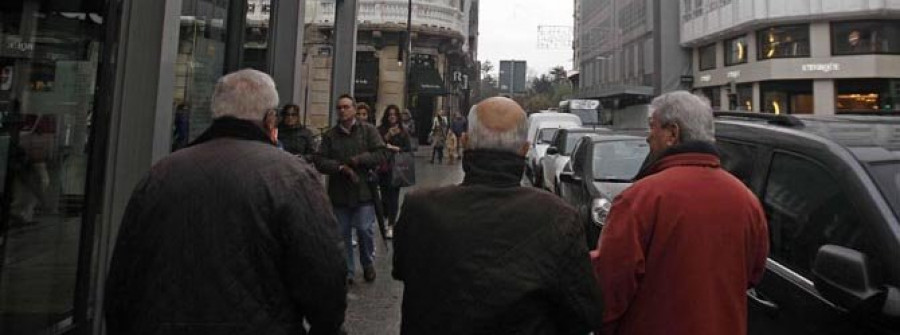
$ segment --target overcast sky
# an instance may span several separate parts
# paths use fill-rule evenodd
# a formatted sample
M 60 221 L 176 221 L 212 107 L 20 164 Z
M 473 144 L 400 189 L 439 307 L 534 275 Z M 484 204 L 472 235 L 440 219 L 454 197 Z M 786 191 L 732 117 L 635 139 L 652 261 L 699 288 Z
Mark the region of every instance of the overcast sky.
M 538 26 L 544 25 L 553 26 L 573 26 L 573 0 L 481 0 L 480 6 L 479 27 L 480 31 L 478 57 L 481 61 L 489 60 L 495 65 L 495 73 L 500 60 L 524 60 L 528 62 L 529 76 L 545 73 L 555 66 L 564 66 L 568 71 L 572 68 L 573 53 L 570 47 L 559 50 L 539 50 L 538 45 Z

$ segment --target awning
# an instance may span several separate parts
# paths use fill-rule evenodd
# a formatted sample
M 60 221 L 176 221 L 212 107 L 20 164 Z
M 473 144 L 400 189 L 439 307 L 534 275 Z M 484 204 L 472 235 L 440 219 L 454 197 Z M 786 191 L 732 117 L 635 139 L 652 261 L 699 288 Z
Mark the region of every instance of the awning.
M 378 63 L 366 61 L 367 62 L 357 62 L 356 67 L 354 92 L 354 96 L 359 97 L 373 97 L 377 96 L 378 88 Z
M 443 79 L 437 70 L 438 69 L 421 67 L 411 69 L 410 74 L 410 89 L 414 94 L 425 95 L 444 95 L 452 93 L 445 88 Z

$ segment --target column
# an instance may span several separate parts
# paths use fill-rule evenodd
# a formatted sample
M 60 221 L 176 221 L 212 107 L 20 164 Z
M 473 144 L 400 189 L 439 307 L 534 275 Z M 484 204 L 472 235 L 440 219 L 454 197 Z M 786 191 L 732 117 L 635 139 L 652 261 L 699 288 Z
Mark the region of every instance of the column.
M 281 0 L 272 2 L 272 7 L 271 27 L 269 37 L 269 61 L 270 73 L 275 81 L 278 91 L 281 105 L 288 103 L 298 103 L 302 98 L 301 83 L 303 54 L 305 7 L 305 0 Z
M 819 115 L 835 115 L 835 102 L 836 100 L 834 82 L 832 79 L 824 79 L 822 80 L 815 80 L 813 83 L 814 107 L 814 114 Z
M 331 107 L 329 113 L 330 117 L 329 124 L 332 125 L 336 123 L 337 118 L 334 106 L 335 106 L 337 97 L 343 94 L 352 93 L 354 88 L 355 63 L 357 36 L 357 28 L 358 0 L 336 0 L 334 43 L 331 91 L 329 104 Z

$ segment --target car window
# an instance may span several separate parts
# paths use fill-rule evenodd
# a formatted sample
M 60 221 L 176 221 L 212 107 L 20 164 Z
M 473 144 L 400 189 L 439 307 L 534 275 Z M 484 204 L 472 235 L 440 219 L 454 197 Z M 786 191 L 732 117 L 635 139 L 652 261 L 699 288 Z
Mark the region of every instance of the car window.
M 559 130 L 558 128 L 547 128 L 545 129 L 541 129 L 539 132 L 536 142 L 536 144 L 547 143 L 552 143 L 552 141 L 554 137 Z
M 869 255 L 875 255 L 870 251 L 869 234 L 861 224 L 858 212 L 848 197 L 847 192 L 841 191 L 838 181 L 820 165 L 808 159 L 782 153 L 776 153 L 773 158 L 763 200 L 763 204 L 769 223 L 770 245 L 770 256 L 805 277 L 810 278 L 811 268 L 819 248 L 827 243 L 851 248 Z
M 566 137 L 566 141 L 564 146 L 564 150 L 563 154 L 567 156 L 571 156 L 573 151 L 574 151 L 575 143 L 579 141 L 579 140 L 588 135 L 585 133 L 575 133 L 569 132 Z
M 598 142 L 594 144 L 593 159 L 593 176 L 595 180 L 603 181 L 622 182 L 629 182 L 636 176 L 649 152 L 649 144 L 644 140 L 625 140 L 621 141 L 614 141 Z
M 575 148 L 571 163 L 573 174 L 578 175 L 582 175 L 583 171 L 584 162 L 585 156 L 585 152 L 589 146 L 588 144 L 589 140 L 584 138 L 576 142 Z
M 758 155 L 760 150 L 758 146 L 750 144 L 717 139 L 717 144 L 721 157 L 722 167 L 739 179 L 750 188 L 754 170 L 754 165 L 758 159 Z
M 875 179 L 877 186 L 893 210 L 896 216 L 900 217 L 900 162 L 884 162 L 870 165 L 871 172 Z

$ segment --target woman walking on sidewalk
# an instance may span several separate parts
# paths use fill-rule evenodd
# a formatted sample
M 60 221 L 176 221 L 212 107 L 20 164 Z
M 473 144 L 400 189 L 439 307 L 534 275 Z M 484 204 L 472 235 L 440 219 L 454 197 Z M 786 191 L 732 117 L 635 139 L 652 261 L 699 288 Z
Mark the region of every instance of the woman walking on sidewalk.
M 431 160 L 432 165 L 435 161 L 435 157 L 436 155 L 439 165 L 443 160 L 443 152 L 447 136 L 446 136 L 449 124 L 447 119 L 443 114 L 443 110 L 438 110 L 434 118 L 431 133 L 431 143 L 433 146 L 433 150 Z
M 401 152 L 408 152 L 412 151 L 410 134 L 405 130 L 402 122 L 399 107 L 395 105 L 389 105 L 385 110 L 379 128 L 379 132 L 391 154 L 387 162 L 379 170 L 379 177 L 381 193 L 388 224 L 385 234 L 385 238 L 392 238 L 392 231 L 399 209 L 399 205 L 400 187 L 392 185 L 392 164 L 395 154 Z

